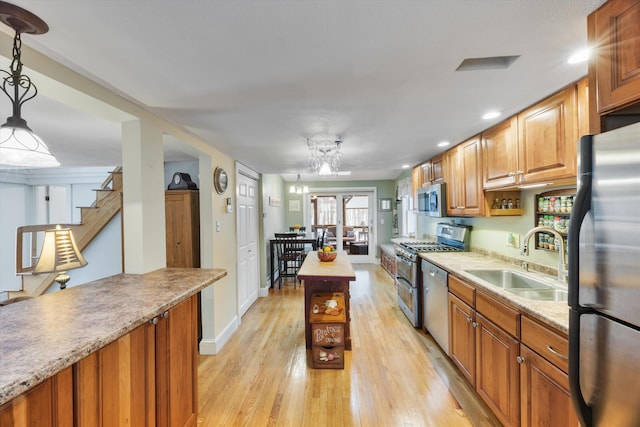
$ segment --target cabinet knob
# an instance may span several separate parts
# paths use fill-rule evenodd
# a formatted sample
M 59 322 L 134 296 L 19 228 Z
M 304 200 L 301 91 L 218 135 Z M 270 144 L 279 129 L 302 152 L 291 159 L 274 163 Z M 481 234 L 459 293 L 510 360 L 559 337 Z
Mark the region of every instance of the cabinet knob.
M 169 316 L 169 312 L 167 311 L 165 311 L 165 312 L 161 314 L 162 319 L 163 318 L 167 318 Z
M 525 359 L 521 356 L 520 355 L 516 357 L 516 361 L 521 364 L 523 364 L 525 361 Z
M 472 321 L 472 326 L 473 328 L 477 328 L 478 324 L 478 323 L 474 321 L 473 323 Z
M 509 172 L 508 175 L 508 177 L 512 177 L 516 175 L 515 174 L 514 172 Z
M 156 317 L 152 318 L 154 319 L 149 320 L 149 323 L 152 325 L 156 325 L 158 322 L 158 318 Z
M 467 322 L 470 323 L 472 322 L 472 318 L 471 317 L 467 317 Z

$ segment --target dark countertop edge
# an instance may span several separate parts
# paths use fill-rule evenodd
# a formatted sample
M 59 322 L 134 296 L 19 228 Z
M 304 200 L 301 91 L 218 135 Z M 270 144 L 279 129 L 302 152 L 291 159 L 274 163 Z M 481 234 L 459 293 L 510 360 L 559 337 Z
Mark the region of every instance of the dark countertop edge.
M 57 374 L 85 357 L 125 335 L 141 325 L 182 302 L 226 276 L 227 270 L 217 268 L 191 269 L 213 273 L 211 277 L 196 284 L 184 292 L 177 294 L 165 303 L 156 307 L 137 319 L 132 321 L 125 327 L 117 331 L 121 333 L 117 338 L 97 339 L 80 343 L 63 359 L 56 359 L 44 362 L 40 368 L 32 372 L 30 376 L 2 385 L 0 389 L 0 406 L 1 406 Z M 120 278 L 140 277 L 142 280 L 176 270 L 183 272 L 190 269 L 164 268 L 143 274 L 128 274 L 124 273 L 90 282 L 81 286 L 98 285 L 105 281 Z
M 559 302 L 545 301 L 534 301 L 516 296 L 490 285 L 486 285 L 472 276 L 459 271 L 447 263 L 435 259 L 429 255 L 438 255 L 435 253 L 425 254 L 420 254 L 420 258 L 424 259 L 444 269 L 462 279 L 472 283 L 483 292 L 506 304 L 516 308 L 519 312 L 537 320 L 549 327 L 568 336 L 568 305 L 566 306 L 567 316 L 567 322 L 561 322 L 553 316 L 546 313 L 539 308 L 545 305 L 558 307 Z M 471 252 L 457 252 L 456 255 L 461 256 L 485 257 L 486 261 L 492 265 L 488 268 L 501 267 L 512 269 L 517 269 L 516 266 Z M 450 256 L 454 253 L 446 253 Z

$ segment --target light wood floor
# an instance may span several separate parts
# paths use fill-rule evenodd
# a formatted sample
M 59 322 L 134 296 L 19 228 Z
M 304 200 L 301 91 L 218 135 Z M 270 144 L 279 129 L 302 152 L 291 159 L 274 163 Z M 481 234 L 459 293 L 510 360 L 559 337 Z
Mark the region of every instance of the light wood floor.
M 395 288 L 389 275 L 379 265 L 354 265 L 357 280 L 351 283 L 352 351 L 345 351 L 345 370 L 310 369 L 304 336 L 304 290 L 299 287 L 294 291 L 292 282 L 283 283 L 283 290 L 271 290 L 268 298 L 260 298 L 244 316 L 240 327 L 218 355 L 199 357 L 199 426 L 434 426 L 501 426 L 429 335 L 413 328 L 397 305 Z

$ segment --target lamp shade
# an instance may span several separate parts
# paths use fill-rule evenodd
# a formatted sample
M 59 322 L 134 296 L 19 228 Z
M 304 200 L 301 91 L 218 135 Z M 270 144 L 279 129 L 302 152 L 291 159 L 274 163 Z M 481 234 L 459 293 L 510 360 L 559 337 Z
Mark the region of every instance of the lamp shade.
M 14 126 L 5 124 L 0 129 L 0 165 L 24 167 L 56 167 L 61 165 L 50 152 L 45 143 L 36 135 L 27 128 Z
M 78 249 L 71 228 L 63 228 L 58 225 L 55 229 L 46 230 L 40 257 L 34 269 L 35 274 L 43 273 L 62 272 L 86 266 L 87 262 Z

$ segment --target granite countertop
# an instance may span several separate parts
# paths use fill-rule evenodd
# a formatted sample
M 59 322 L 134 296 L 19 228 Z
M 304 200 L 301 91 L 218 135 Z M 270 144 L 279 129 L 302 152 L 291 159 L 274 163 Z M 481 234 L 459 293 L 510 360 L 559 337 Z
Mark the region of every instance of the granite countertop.
M 0 404 L 1 405 L 99 349 L 123 336 L 137 327 L 190 297 L 225 276 L 227 272 L 222 269 L 175 269 L 159 269 L 146 274 L 119 274 L 61 291 L 5 306 L 0 308 Z
M 520 312 L 564 333 L 568 335 L 569 311 L 567 302 L 551 301 L 537 301 L 520 297 L 493 285 L 465 272 L 466 269 L 507 269 L 518 270 L 517 266 L 506 262 L 497 260 L 474 252 L 432 252 L 420 254 L 420 257 L 441 267 L 461 278 L 463 278 L 497 299 L 516 307 Z M 527 272 L 532 276 L 555 282 L 558 287 L 567 289 L 566 285 L 558 281 L 556 277 L 534 272 Z

